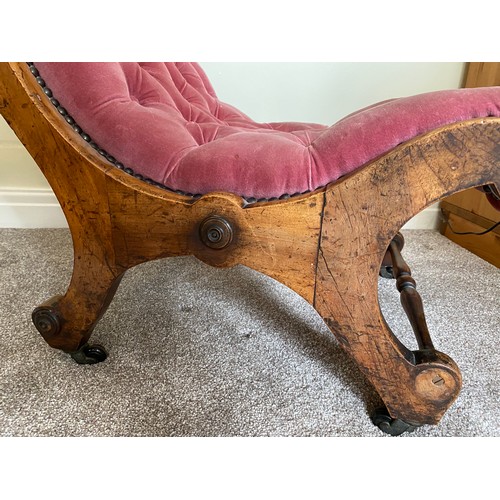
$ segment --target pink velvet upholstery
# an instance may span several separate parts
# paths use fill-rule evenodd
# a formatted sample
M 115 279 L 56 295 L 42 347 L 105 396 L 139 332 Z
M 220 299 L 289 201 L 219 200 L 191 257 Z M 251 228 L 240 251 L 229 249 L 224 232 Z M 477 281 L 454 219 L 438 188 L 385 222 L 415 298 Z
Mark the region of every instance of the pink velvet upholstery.
M 60 103 L 98 145 L 134 171 L 172 189 L 194 194 L 202 194 L 212 191 L 226 191 L 247 197 L 269 198 L 309 191 L 325 185 L 354 170 L 405 141 L 443 125 L 479 117 L 500 116 L 500 87 L 441 91 L 386 101 L 352 114 L 331 126 L 297 123 L 257 123 L 233 107 L 218 100 L 210 83 L 199 65 L 191 63 L 35 63 L 40 75 Z

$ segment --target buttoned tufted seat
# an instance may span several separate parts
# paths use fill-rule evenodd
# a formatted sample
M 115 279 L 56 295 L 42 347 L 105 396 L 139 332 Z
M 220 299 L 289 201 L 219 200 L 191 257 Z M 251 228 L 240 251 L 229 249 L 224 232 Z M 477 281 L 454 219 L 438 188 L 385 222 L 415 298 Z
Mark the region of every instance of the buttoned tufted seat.
M 41 83 L 60 111 L 69 115 L 84 132 L 84 136 L 118 164 L 143 177 L 174 190 L 193 195 L 217 191 L 226 191 L 251 199 L 271 199 L 315 190 L 362 166 L 403 142 L 444 125 L 481 117 L 500 116 L 500 87 L 440 91 L 386 101 L 353 113 L 330 127 L 324 125 L 292 122 L 280 123 L 257 123 L 235 108 L 219 100 L 201 66 L 193 63 L 41 63 L 35 63 Z

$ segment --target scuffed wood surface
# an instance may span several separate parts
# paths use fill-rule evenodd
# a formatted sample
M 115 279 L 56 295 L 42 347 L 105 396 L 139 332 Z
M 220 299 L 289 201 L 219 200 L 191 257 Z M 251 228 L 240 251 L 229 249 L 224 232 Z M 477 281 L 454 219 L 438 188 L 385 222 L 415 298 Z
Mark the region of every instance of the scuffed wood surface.
M 318 265 L 315 307 L 343 345 L 354 357 L 366 375 L 376 388 L 393 415 L 409 422 L 436 423 L 458 394 L 461 382 L 458 368 L 450 359 L 439 354 L 436 362 L 415 364 L 411 354 L 391 332 L 380 311 L 377 292 L 378 273 L 388 245 L 399 229 L 414 215 L 429 205 L 454 192 L 491 182 L 500 185 L 499 151 L 500 119 L 487 119 L 449 126 L 403 145 L 355 174 L 327 189 Z M 445 380 L 446 384 L 436 385 L 431 383 L 435 376 Z

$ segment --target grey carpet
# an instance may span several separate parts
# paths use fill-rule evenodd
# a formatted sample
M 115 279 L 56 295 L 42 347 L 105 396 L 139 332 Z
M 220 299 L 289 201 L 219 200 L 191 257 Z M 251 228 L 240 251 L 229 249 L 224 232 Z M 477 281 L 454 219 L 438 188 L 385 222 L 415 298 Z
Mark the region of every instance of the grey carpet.
M 72 250 L 69 232 L 63 229 L 14 230 L 1 229 L 0 240 L 0 436 L 385 436 L 370 423 L 369 414 L 381 401 L 309 304 L 279 283 L 241 266 L 228 270 L 213 269 L 192 258 L 183 257 L 144 264 L 128 271 L 111 305 L 91 338 L 105 345 L 111 355 L 102 365 L 80 366 L 62 352 L 49 348 L 31 325 L 31 309 L 53 295 L 64 292 L 71 274 Z M 438 426 L 423 426 L 408 436 L 500 436 L 499 404 L 500 352 L 498 345 L 500 271 L 433 231 L 406 231 L 404 255 L 410 264 L 425 306 L 427 318 L 436 348 L 450 355 L 462 369 L 463 391 Z M 409 348 L 417 347 L 401 307 L 393 281 L 381 279 L 379 289 L 381 306 L 389 324 Z

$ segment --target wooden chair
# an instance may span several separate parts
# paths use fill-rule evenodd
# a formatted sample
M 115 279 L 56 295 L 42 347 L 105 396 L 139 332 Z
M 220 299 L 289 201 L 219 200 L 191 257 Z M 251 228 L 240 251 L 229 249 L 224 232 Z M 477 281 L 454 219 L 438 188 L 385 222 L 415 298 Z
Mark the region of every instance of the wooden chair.
M 434 348 L 425 321 L 422 304 L 410 272 L 400 253 L 404 242 L 398 231 L 407 221 L 428 206 L 453 193 L 475 186 L 489 186 L 489 193 L 497 197 L 500 186 L 500 87 L 473 90 L 488 93 L 489 109 L 474 117 L 460 118 L 409 138 L 309 192 L 258 199 L 221 190 L 191 194 L 166 186 L 128 167 L 115 152 L 115 157 L 92 140 L 95 131 L 81 129 L 68 105 L 64 105 L 33 63 L 1 63 L 0 68 L 0 111 L 37 163 L 56 194 L 69 224 L 74 246 L 74 270 L 66 294 L 51 298 L 33 311 L 33 323 L 50 346 L 68 352 L 79 363 L 94 363 L 106 359 L 105 349 L 88 343 L 94 327 L 109 305 L 126 270 L 150 260 L 190 254 L 208 264 L 227 268 L 240 263 L 274 278 L 299 294 L 317 310 L 345 350 L 351 355 L 387 405 L 371 418 L 383 431 L 396 435 L 424 424 L 437 424 L 460 392 L 461 374 L 454 360 Z M 386 323 L 379 307 L 377 285 L 380 272 L 395 279 L 420 348 L 412 352 L 399 341 Z M 486 94 L 461 94 L 462 90 L 453 92 L 454 99 L 472 99 Z

